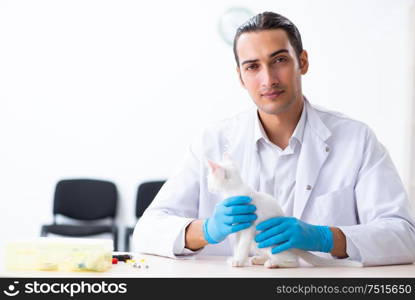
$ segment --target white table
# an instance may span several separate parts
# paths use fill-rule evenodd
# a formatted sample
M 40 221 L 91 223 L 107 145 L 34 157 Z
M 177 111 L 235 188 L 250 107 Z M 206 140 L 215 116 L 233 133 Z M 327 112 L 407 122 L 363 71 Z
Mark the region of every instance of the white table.
M 259 278 L 269 277 L 278 278 L 313 277 L 343 278 L 364 277 L 372 278 L 381 277 L 406 277 L 415 278 L 415 264 L 357 268 L 345 267 L 338 268 L 338 267 L 323 268 L 311 267 L 303 267 L 291 269 L 267 269 L 262 266 L 255 266 L 240 268 L 231 267 L 226 262 L 226 257 L 212 256 L 201 256 L 190 259 L 186 259 L 180 260 L 157 256 L 135 253 L 131 253 L 136 261 L 140 263 L 141 268 L 134 268 L 131 264 L 121 263 L 114 265 L 110 270 L 101 273 L 95 272 L 67 272 L 45 271 L 8 271 L 1 268 L 0 277 L 97 277 L 95 278 L 106 277 L 114 278 L 121 277 L 167 277 L 171 278 L 176 277 L 236 277 Z

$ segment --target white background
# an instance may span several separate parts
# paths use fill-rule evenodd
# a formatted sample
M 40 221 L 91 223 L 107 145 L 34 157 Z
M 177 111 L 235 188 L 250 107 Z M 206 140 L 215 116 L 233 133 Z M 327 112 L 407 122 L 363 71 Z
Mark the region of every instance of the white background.
M 144 180 L 168 178 L 181 159 L 190 142 L 207 125 L 252 105 L 249 95 L 239 86 L 231 47 L 224 43 L 218 33 L 219 18 L 231 6 L 245 7 L 256 13 L 269 10 L 284 14 L 296 24 L 302 35 L 304 47 L 309 52 L 310 70 L 303 78 L 303 91 L 311 102 L 339 111 L 369 124 L 389 151 L 406 187 L 410 190 L 411 184 L 411 135 L 414 88 L 414 0 L 377 0 L 203 1 L 114 1 L 90 0 L 10 1 L 0 0 L 0 246 L 12 239 L 38 236 L 41 224 L 52 222 L 52 198 L 55 185 L 58 179 L 84 177 L 110 180 L 116 183 L 120 194 L 117 222 L 121 227 L 134 224 L 135 195 L 138 184 Z

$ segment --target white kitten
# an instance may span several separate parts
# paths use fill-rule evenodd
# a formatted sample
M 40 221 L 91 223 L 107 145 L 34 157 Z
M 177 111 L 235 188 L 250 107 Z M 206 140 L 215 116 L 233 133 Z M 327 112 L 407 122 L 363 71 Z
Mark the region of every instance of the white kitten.
M 254 191 L 243 182 L 238 169 L 226 152 L 223 156 L 223 161 L 219 164 L 208 160 L 209 173 L 208 178 L 208 188 L 210 192 L 219 193 L 225 198 L 242 195 L 248 196 L 252 198 L 251 204 L 255 205 L 257 209 L 255 213 L 258 217 L 252 226 L 244 230 L 235 233 L 235 240 L 233 257 L 228 260 L 231 265 L 237 267 L 248 266 L 252 264 L 263 264 L 266 268 L 285 267 L 298 267 L 298 257 L 315 266 L 346 266 L 359 267 L 363 265 L 360 262 L 345 260 L 328 259 L 320 257 L 306 251 L 297 249 L 293 249 L 277 254 L 271 254 L 271 247 L 259 249 L 254 239 L 256 234 L 255 226 L 259 223 L 267 219 L 274 217 L 283 216 L 284 214 L 276 199 L 269 195 L 264 193 Z M 256 256 L 249 258 L 249 252 L 252 249 Z

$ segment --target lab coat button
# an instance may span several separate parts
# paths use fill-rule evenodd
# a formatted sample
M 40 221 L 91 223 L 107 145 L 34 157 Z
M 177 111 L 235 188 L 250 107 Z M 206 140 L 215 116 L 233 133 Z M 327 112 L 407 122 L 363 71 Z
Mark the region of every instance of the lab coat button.
M 311 190 L 312 189 L 311 185 L 307 185 L 306 190 Z
M 325 149 L 326 152 L 329 152 L 330 150 L 329 146 L 328 148 L 327 146 Z

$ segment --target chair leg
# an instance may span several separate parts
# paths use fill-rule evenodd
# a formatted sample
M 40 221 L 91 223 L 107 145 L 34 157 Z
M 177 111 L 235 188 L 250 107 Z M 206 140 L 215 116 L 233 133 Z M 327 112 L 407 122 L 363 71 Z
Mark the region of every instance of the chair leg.
M 113 229 L 113 237 L 114 247 L 114 251 L 118 251 L 118 231 L 115 227 L 115 229 Z
M 124 245 L 125 243 L 124 250 L 124 251 L 129 252 L 130 250 L 130 232 L 129 228 L 126 228 L 125 233 L 125 238 Z
M 42 237 L 46 237 L 48 233 L 47 228 L 46 230 L 46 226 L 42 226 L 41 229 L 40 237 L 41 236 Z

